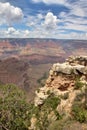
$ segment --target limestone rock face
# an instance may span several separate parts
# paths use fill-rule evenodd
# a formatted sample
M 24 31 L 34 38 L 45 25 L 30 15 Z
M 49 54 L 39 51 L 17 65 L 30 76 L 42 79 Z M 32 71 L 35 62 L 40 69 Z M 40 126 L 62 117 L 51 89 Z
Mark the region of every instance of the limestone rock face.
M 67 59 L 66 60 L 68 63 L 69 61 L 69 64 L 73 65 L 78 64 L 82 65 L 87 66 L 87 56 L 75 56 L 77 57 L 72 56 Z
M 64 62 L 66 63 L 59 64 L 61 63 L 54 64 L 52 68 L 53 69 L 49 71 L 52 73 L 52 70 L 54 72 L 66 74 L 70 74 L 68 75 L 72 74 L 72 71 L 75 75 L 77 71 L 78 72 L 85 74 L 83 73 L 87 73 L 85 72 L 86 68 L 84 65 L 82 65 L 76 64 L 72 66 L 71 64 Z M 52 75 L 52 74 L 51 73 L 51 75 Z
M 77 95 L 77 94 L 81 94 L 83 91 L 83 94 L 87 84 L 87 56 L 80 56 L 78 57 L 69 57 L 69 59 L 68 59 L 63 63 L 57 63 L 53 64 L 53 65 L 49 72 L 49 76 L 44 87 L 39 89 L 40 90 L 36 92 L 35 102 L 34 100 L 35 106 L 37 106 L 42 105 L 47 98 L 48 98 L 49 94 L 49 92 L 52 93 L 54 93 L 55 96 L 61 97 L 61 103 L 58 105 L 57 110 L 60 114 L 66 114 L 66 115 L 70 114 L 71 109 L 73 101 L 74 101 Z M 83 87 L 82 88 L 77 90 L 76 88 L 75 90 L 76 80 L 79 79 L 79 82 L 83 83 Z M 83 99 L 82 99 L 83 101 L 85 100 Z M 65 96 L 68 95 L 67 97 Z
M 43 104 L 43 102 L 46 98 L 47 100 L 48 94 L 47 95 L 48 88 L 46 87 L 41 88 L 39 91 L 36 91 L 35 103 L 35 107 L 36 106 Z

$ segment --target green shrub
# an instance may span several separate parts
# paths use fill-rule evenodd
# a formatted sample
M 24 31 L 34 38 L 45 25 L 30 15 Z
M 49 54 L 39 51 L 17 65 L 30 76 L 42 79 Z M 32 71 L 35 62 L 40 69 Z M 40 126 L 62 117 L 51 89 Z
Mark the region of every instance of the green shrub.
M 51 93 L 48 98 L 47 98 L 43 104 L 43 105 L 40 106 L 38 112 L 37 111 L 38 115 L 37 113 L 38 116 L 36 116 L 37 120 L 36 127 L 37 129 L 35 130 L 48 130 L 48 126 L 49 126 L 51 122 L 49 121 L 48 116 L 53 110 L 54 112 L 54 113 L 57 118 L 58 121 L 60 118 L 61 118 L 59 114 L 56 110 L 57 107 L 60 102 L 60 98 L 55 96 L 55 95 Z
M 62 117 L 56 109 L 54 112 L 57 118 L 57 120 L 63 119 L 62 118 Z
M 84 84 L 79 80 L 77 79 L 75 83 L 75 89 L 81 89 L 82 88 Z
M 73 115 L 75 120 L 79 121 L 81 123 L 86 121 L 86 112 L 82 107 L 78 105 L 74 105 L 72 108 Z
M 67 93 L 66 93 L 63 95 L 61 95 L 61 98 L 65 100 L 68 99 L 69 95 L 68 91 Z
M 52 94 L 45 100 L 45 105 L 49 108 L 50 107 L 54 110 L 55 110 L 60 102 L 60 98 L 55 96 L 56 95 Z
M 29 120 L 30 118 L 28 114 L 29 109 L 29 105 L 26 101 L 25 99 L 25 95 L 24 92 L 14 85 L 0 85 L 0 125 L 1 129 L 0 130 L 5 130 L 3 129 L 12 130 L 28 130 Z

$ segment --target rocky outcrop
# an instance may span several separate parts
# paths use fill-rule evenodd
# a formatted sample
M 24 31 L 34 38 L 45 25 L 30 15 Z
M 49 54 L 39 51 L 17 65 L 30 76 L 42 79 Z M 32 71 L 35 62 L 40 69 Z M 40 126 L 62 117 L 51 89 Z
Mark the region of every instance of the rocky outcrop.
M 66 60 L 68 63 L 69 61 L 69 64 L 73 65 L 78 64 L 82 65 L 87 66 L 87 56 L 75 56 L 77 57 L 72 56 L 67 59 Z
M 83 94 L 87 83 L 87 56 L 82 56 L 80 57 L 69 57 L 69 59 L 68 59 L 63 63 L 59 63 L 53 64 L 53 65 L 49 72 L 49 76 L 44 87 L 39 89 L 39 91 L 36 91 L 35 104 L 35 106 L 38 106 L 44 103 L 45 100 L 49 97 L 49 93 L 54 93 L 55 95 L 56 96 L 61 97 L 61 101 L 60 105 L 58 105 L 57 109 L 59 113 L 64 114 L 64 113 L 69 114 L 70 114 L 71 109 L 73 101 L 74 101 L 77 95 L 83 92 Z M 79 80 L 78 82 L 82 84 L 83 82 L 83 87 L 80 89 L 75 89 L 77 80 Z M 66 97 L 67 94 L 67 98 Z M 65 97 L 66 99 L 64 99 Z
M 61 126 L 61 130 L 64 128 L 64 130 L 67 128 L 68 128 L 67 121 L 75 119 L 76 121 L 75 123 L 81 122 L 81 123 L 87 121 L 87 117 L 86 115 L 87 113 L 85 108 L 87 108 L 87 66 L 87 56 L 80 57 L 70 57 L 63 63 L 57 63 L 53 64 L 53 65 L 49 72 L 49 76 L 44 87 L 40 88 L 36 91 L 36 96 L 34 101 L 34 105 L 36 109 L 35 111 L 36 115 L 32 116 L 31 121 L 31 125 L 29 128 L 29 130 L 39 130 L 46 129 L 46 130 L 50 129 L 55 126 L 54 124 L 58 123 L 62 123 L 62 125 L 56 125 Z M 80 124 L 79 123 L 79 127 L 81 125 L 82 128 L 82 125 Z M 37 124 L 39 124 L 39 128 L 38 126 Z M 62 119 L 62 120 L 59 119 L 63 118 Z M 74 127 L 71 128 L 74 129 Z M 79 129 L 80 128 L 76 129 L 79 130 Z M 87 129 L 87 124 L 86 127 Z M 52 127 L 51 125 L 52 123 Z M 43 127 L 44 125 L 44 129 Z M 36 111 L 37 110 L 39 111 Z

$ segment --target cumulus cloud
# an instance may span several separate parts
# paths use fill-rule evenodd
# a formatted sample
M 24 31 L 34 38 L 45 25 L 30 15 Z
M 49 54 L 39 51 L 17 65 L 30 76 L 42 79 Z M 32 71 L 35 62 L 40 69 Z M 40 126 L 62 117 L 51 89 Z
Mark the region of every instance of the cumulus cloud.
M 33 37 L 35 38 L 39 37 L 44 38 L 55 38 L 68 39 L 66 38 L 71 39 L 87 39 L 87 27 L 84 25 L 87 23 L 86 19 L 85 21 L 84 19 L 82 23 L 82 18 L 78 17 L 76 18 L 69 13 L 68 15 L 66 12 L 62 12 L 59 17 L 58 17 L 51 12 L 48 12 L 46 15 L 38 14 L 34 17 L 35 16 L 29 16 L 28 25 L 28 26 L 32 28 L 32 26 L 34 27 L 31 31 L 30 29 L 30 33 L 29 37 Z M 83 22 L 83 26 L 82 24 Z
M 0 24 L 4 24 L 2 23 L 8 24 L 12 24 L 12 23 L 21 21 L 23 17 L 23 13 L 21 9 L 17 7 L 12 6 L 9 2 L 5 3 L 1 3 L 0 1 Z
M 16 30 L 16 29 L 12 27 L 9 27 L 7 32 L 8 34 L 12 34 L 17 31 Z
M 86 0 L 79 0 L 77 1 L 75 0 L 71 2 L 71 0 L 54 0 L 56 1 L 50 0 L 31 0 L 35 3 L 33 4 L 39 4 L 37 3 L 41 2 L 48 5 L 46 6 L 49 7 L 51 6 L 49 5 L 56 4 L 56 7 L 57 9 L 57 5 L 59 7 L 67 6 L 66 10 L 61 8 L 61 13 L 59 8 L 58 10 L 58 16 L 56 10 L 56 16 L 55 14 L 55 10 L 53 14 L 53 9 L 49 12 L 47 13 L 48 10 L 43 10 L 45 11 L 39 10 L 33 10 L 37 12 L 34 13 L 34 12 L 28 9 L 28 11 L 30 11 L 30 13 L 28 12 L 25 14 L 26 18 L 24 16 L 24 26 L 22 23 L 23 29 L 16 29 L 15 30 L 16 24 L 15 27 L 9 27 L 7 30 L 4 26 L 4 30 L 0 30 L 0 36 L 3 37 L 30 37 L 35 38 L 39 37 L 44 38 L 56 38 L 65 39 L 69 38 L 74 39 L 87 39 L 87 13 L 86 15 L 87 9 L 87 4 Z M 15 7 L 10 4 L 10 2 L 6 3 L 1 3 L 0 1 L 0 24 L 4 24 L 2 23 L 8 24 L 12 26 L 12 23 L 19 22 L 23 18 L 23 14 L 22 10 L 18 7 Z M 27 25 L 28 29 L 23 30 L 25 29 Z M 6 1 L 10 1 L 8 0 L 3 0 Z M 52 6 L 54 6 L 55 8 L 55 5 Z M 37 13 L 38 12 L 40 13 Z M 32 15 L 29 15 L 30 14 Z
M 23 38 L 28 38 L 30 35 L 30 31 L 28 30 L 23 30 L 15 29 L 14 27 L 10 27 L 6 29 L 0 31 L 0 37 L 3 38 L 12 38 L 10 37 L 14 38 L 18 38 L 16 37 L 20 38 L 22 37 Z
M 53 13 L 52 12 L 48 12 L 45 18 L 45 23 L 44 21 L 45 25 L 56 25 L 58 21 L 57 18 L 57 16 L 53 15 Z
M 52 12 L 48 12 L 46 15 L 38 14 L 35 16 L 28 16 L 28 20 L 26 25 L 30 27 L 35 30 L 36 28 L 36 30 L 40 30 L 40 29 L 44 28 L 45 31 L 53 30 L 52 31 L 56 29 L 57 27 L 58 21 L 59 21 L 56 15 L 55 16 Z
M 67 5 L 68 10 L 69 8 L 68 12 L 64 11 L 66 12 L 62 11 L 64 12 L 60 12 L 60 16 L 59 14 L 58 19 L 52 12 L 48 12 L 44 18 L 43 26 L 45 31 L 50 31 L 48 30 L 56 31 L 58 34 L 60 31 L 60 30 L 64 31 L 69 35 L 70 35 L 70 31 L 72 32 L 76 31 L 75 32 L 77 31 L 78 33 L 76 35 L 78 34 L 79 37 L 79 33 L 83 32 L 82 33 L 84 34 L 87 33 L 87 25 L 86 27 L 87 23 L 87 13 L 86 15 L 87 10 L 86 1 L 84 0 L 75 1 L 71 2 L 67 0 L 59 0 L 61 1 L 57 0 L 53 1 L 54 0 L 33 0 L 33 2 L 37 3 L 42 2 L 46 4 L 63 4 L 65 6 Z M 73 36 L 75 36 L 74 34 Z
M 44 28 L 45 26 L 47 30 L 54 29 L 56 27 L 57 27 L 58 20 L 56 14 L 55 16 L 52 12 L 48 12 L 45 17 L 44 24 Z

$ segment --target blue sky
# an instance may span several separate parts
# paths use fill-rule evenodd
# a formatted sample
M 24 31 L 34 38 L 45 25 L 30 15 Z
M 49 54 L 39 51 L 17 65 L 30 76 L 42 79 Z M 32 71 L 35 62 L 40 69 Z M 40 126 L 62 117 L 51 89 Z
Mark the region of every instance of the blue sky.
M 48 38 L 67 39 L 87 39 L 87 0 L 0 0 L 0 37 L 4 37 L 29 38 Z

